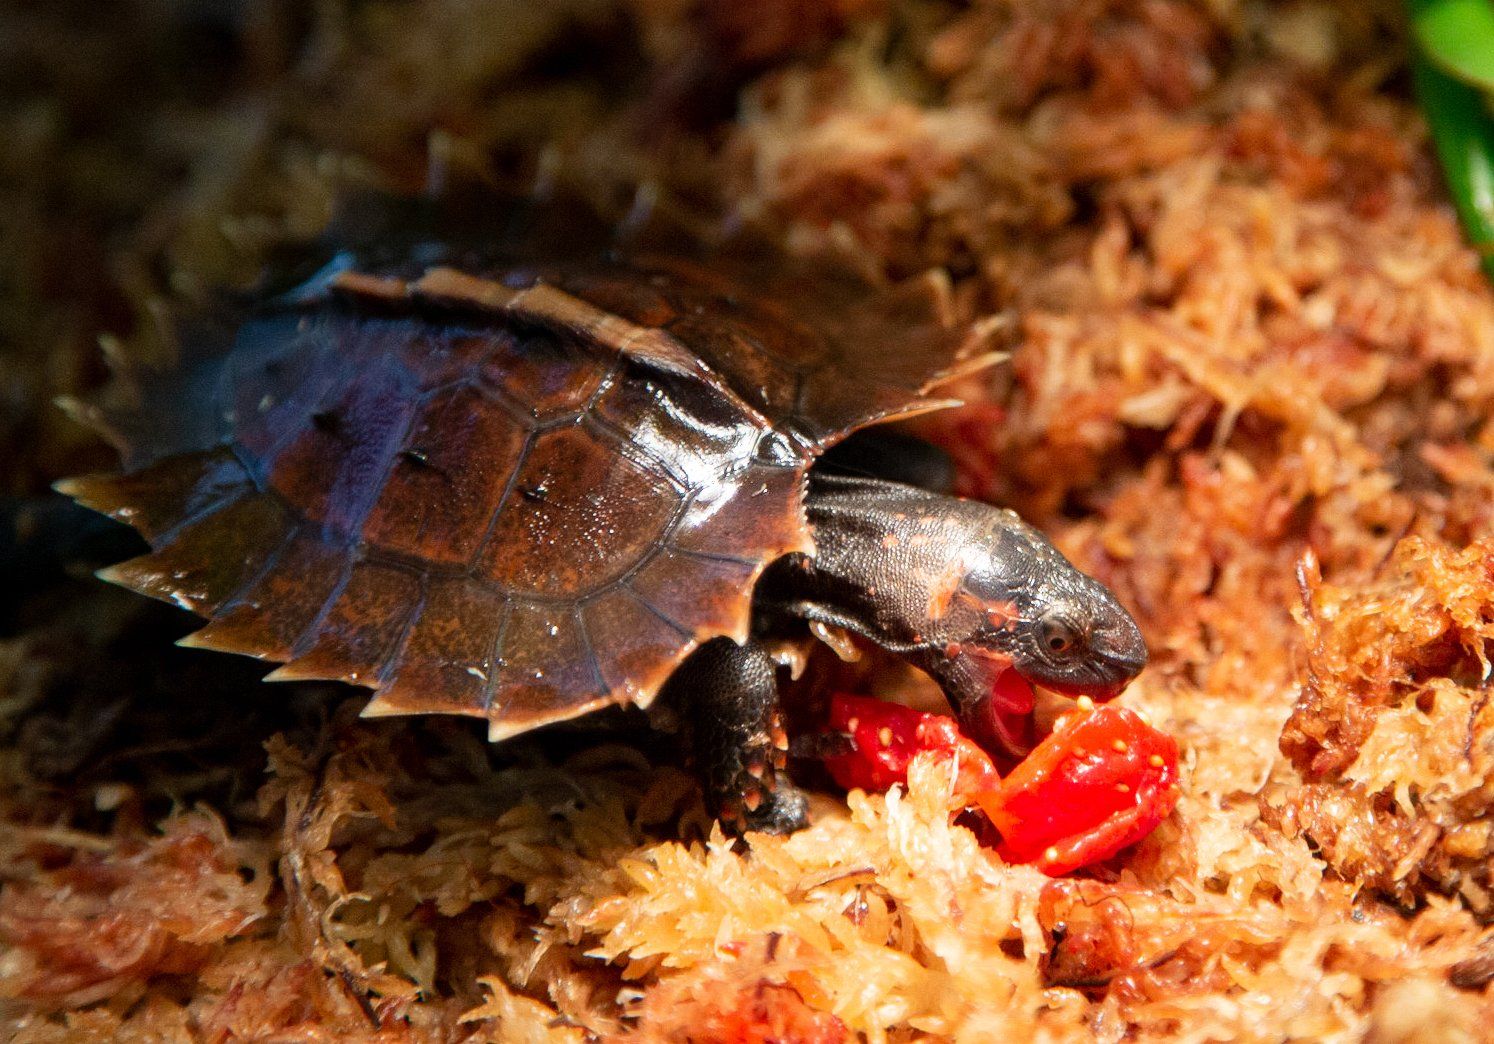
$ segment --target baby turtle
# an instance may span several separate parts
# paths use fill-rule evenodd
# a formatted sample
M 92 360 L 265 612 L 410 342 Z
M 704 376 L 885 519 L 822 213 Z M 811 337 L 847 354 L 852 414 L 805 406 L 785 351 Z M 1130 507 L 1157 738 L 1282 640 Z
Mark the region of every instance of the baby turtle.
M 138 529 L 155 550 L 99 575 L 210 619 L 182 643 L 279 661 L 272 680 L 335 679 L 375 689 L 365 715 L 448 713 L 486 718 L 493 741 L 616 703 L 647 707 L 667 683 L 684 715 L 710 805 L 732 829 L 792 830 L 805 823 L 805 800 L 784 774 L 786 749 L 771 640 L 788 621 L 850 632 L 906 658 L 941 685 L 966 732 L 998 756 L 1026 751 L 1032 703 L 995 684 L 1005 671 L 1066 693 L 1111 697 L 1143 667 L 1147 653 L 1135 622 L 1100 583 L 1079 572 L 1015 513 L 871 475 L 852 476 L 813 466 L 822 453 L 860 428 L 952 405 L 930 390 L 989 359 L 961 355 L 968 338 L 949 321 L 945 285 L 934 276 L 879 290 L 841 270 L 745 247 L 657 249 L 646 235 L 604 237 L 545 207 L 505 211 L 504 232 L 478 250 L 413 241 L 407 250 L 346 250 L 298 289 L 267 301 L 231 330 L 192 333 L 171 371 L 125 374 L 100 401 L 73 407 L 120 448 L 124 473 L 71 479 L 60 490 Z

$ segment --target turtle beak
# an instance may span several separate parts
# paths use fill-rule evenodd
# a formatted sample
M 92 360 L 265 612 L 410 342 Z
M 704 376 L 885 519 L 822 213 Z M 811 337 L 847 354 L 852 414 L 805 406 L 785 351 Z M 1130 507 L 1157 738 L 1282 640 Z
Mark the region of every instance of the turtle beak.
M 1090 653 L 1101 681 L 1097 687 L 1085 693 L 1100 702 L 1115 698 L 1148 664 L 1149 653 L 1140 629 L 1131 616 L 1122 610 L 1122 615 L 1115 624 L 1092 637 Z

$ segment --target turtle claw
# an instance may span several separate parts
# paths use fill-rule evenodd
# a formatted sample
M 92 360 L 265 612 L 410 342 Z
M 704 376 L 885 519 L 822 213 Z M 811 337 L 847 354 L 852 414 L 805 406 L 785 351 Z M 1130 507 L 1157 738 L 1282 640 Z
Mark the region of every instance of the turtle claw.
M 735 820 L 741 826 L 723 821 L 729 828 L 735 827 L 738 834 L 750 831 L 777 834 L 792 833 L 808 825 L 807 802 L 802 790 L 786 782 L 780 782 L 774 789 L 759 792 L 763 795 L 756 809 L 748 809 L 744 804 Z

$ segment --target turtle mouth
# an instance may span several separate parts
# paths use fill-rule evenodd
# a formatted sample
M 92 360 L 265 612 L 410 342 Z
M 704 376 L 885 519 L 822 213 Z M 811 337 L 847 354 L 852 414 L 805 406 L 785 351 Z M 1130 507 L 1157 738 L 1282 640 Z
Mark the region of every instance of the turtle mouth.
M 1036 694 L 1032 684 L 1014 669 L 1006 669 L 996 676 L 989 691 L 965 717 L 966 731 L 975 733 L 973 738 L 991 754 L 1012 759 L 1020 759 L 1030 752 L 1034 744 L 1033 714 L 1036 704 Z
M 1086 698 L 1100 704 L 1117 697 L 1127 686 L 1127 681 L 1099 684 L 1070 684 L 1031 680 L 1009 667 L 994 680 L 989 695 L 978 704 L 967 720 L 980 735 L 979 741 L 990 753 L 1017 760 L 1026 756 L 1041 737 L 1037 735 L 1037 704 L 1039 694 L 1051 695 L 1067 701 Z
M 960 713 L 961 728 L 992 756 L 1017 761 L 1026 756 L 1037 742 L 1036 710 L 1038 690 L 1071 700 L 1086 697 L 1097 703 L 1110 701 L 1125 689 L 1131 678 L 1097 680 L 1093 678 L 1078 680 L 1026 677 L 1009 659 L 1001 662 L 992 657 L 989 687 Z

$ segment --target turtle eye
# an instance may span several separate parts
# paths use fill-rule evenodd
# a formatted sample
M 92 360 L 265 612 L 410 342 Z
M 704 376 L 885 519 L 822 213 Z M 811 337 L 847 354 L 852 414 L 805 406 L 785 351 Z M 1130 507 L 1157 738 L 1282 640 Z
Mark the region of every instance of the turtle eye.
M 1054 654 L 1064 654 L 1070 651 L 1078 644 L 1080 636 L 1076 627 L 1066 620 L 1059 617 L 1049 617 L 1042 621 L 1040 632 L 1040 641 L 1048 652 Z

